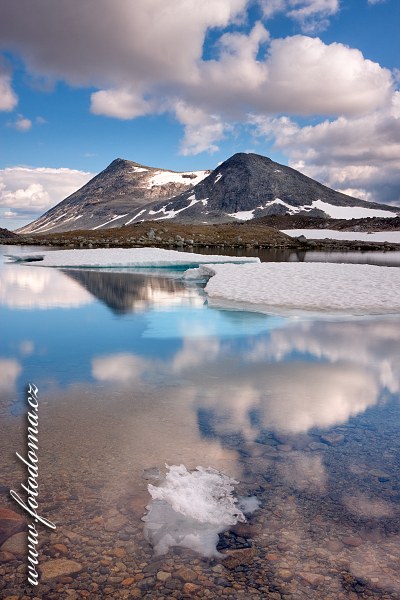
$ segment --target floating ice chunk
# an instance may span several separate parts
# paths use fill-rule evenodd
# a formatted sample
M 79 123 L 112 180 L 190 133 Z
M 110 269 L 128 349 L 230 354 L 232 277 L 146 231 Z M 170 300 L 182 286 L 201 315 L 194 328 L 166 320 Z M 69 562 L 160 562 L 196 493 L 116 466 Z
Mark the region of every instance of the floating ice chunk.
M 208 269 L 203 269 L 201 266 L 197 268 L 192 268 L 185 271 L 182 277 L 182 279 L 187 280 L 208 280 L 211 275 Z
M 164 500 L 177 512 L 200 522 L 226 526 L 233 525 L 239 521 L 244 521 L 245 517 L 236 504 L 236 500 L 232 495 L 235 486 L 238 482 L 212 468 L 197 467 L 193 472 L 189 472 L 183 464 L 179 466 L 167 466 L 168 470 L 165 481 L 159 488 L 149 484 L 148 489 L 153 499 Z
M 319 312 L 343 312 L 351 314 L 379 314 L 400 312 L 400 270 L 396 268 L 359 264 L 296 263 L 264 263 L 252 265 L 204 265 L 202 269 L 208 271 L 212 276 L 205 289 L 210 305 L 234 307 L 281 314 L 306 311 Z
M 167 467 L 168 472 L 164 481 L 157 487 L 149 483 L 148 488 L 153 500 L 147 507 L 148 513 L 142 518 L 145 522 L 145 536 L 152 544 L 157 554 L 165 554 L 171 546 L 181 546 L 190 548 L 208 557 L 221 555 L 217 550 L 218 534 L 240 521 L 246 521 L 245 516 L 233 495 L 234 485 L 238 482 L 214 469 L 198 467 L 192 472 L 188 471 L 184 465 Z M 244 498 L 242 504 L 247 512 L 257 509 L 256 500 Z
M 205 523 L 203 524 L 182 515 L 173 510 L 171 506 L 165 501 L 155 500 L 147 507 L 148 513 L 143 519 L 145 523 L 144 533 L 146 538 L 152 545 L 157 556 L 167 553 L 170 547 L 179 546 L 189 548 L 206 557 L 220 556 L 220 553 L 216 550 L 219 538 L 218 534 L 226 528 Z
M 240 496 L 239 498 L 238 496 L 238 506 L 245 515 L 247 515 L 251 514 L 260 508 L 260 501 L 254 496 L 248 497 L 244 497 Z
M 100 248 L 98 249 L 85 249 L 50 251 L 44 252 L 44 260 L 39 263 L 31 263 L 37 265 L 55 267 L 129 267 L 194 267 L 204 263 L 220 263 L 231 262 L 236 263 L 253 262 L 260 262 L 259 258 L 251 257 L 213 256 L 155 248 L 131 248 L 127 249 L 117 248 L 106 249 Z

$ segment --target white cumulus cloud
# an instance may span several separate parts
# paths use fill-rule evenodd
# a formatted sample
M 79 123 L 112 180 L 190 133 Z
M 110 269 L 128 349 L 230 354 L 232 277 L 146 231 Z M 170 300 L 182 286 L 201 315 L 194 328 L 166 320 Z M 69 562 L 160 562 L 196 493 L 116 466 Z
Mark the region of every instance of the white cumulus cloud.
M 0 170 L 0 210 L 5 218 L 14 218 L 18 216 L 26 220 L 36 218 L 82 186 L 94 176 L 90 173 L 66 168 L 36 168 L 23 166 L 7 168 Z
M 316 125 L 309 125 L 301 127 L 288 117 L 268 118 L 257 116 L 250 117 L 250 121 L 256 126 L 258 134 L 275 140 L 275 145 L 290 157 L 290 165 L 334 188 L 369 200 L 396 203 L 400 202 L 400 92 L 395 92 L 388 107 L 376 110 L 365 116 L 353 117 L 342 116 L 333 120 L 325 120 Z
M 22 60 L 31 76 L 52 81 L 62 80 L 73 86 L 91 88 L 90 110 L 95 114 L 121 119 L 129 119 L 163 113 L 172 114 L 184 128 L 180 151 L 185 155 L 217 151 L 219 143 L 252 115 L 251 124 L 260 130 L 262 120 L 274 121 L 276 145 L 285 152 L 294 166 L 334 187 L 381 201 L 395 201 L 398 196 L 398 165 L 394 157 L 398 143 L 395 138 L 399 118 L 393 114 L 396 73 L 367 58 L 359 50 L 337 42 L 327 43 L 315 36 L 340 10 L 340 0 L 258 0 L 261 17 L 248 32 L 250 0 L 143 0 L 96 1 L 96 11 L 91 0 L 69 1 L 36 0 L 33 12 L 30 0 L 3 3 L 0 25 L 0 50 L 10 50 Z M 271 40 L 267 21 L 279 14 L 293 20 L 301 34 Z M 17 103 L 7 68 L 0 63 L 0 109 L 11 110 Z M 296 126 L 295 118 L 300 117 L 327 118 L 322 124 L 305 127 Z M 26 193 L 44 205 L 47 187 L 33 188 Z M 206 57 L 207 35 L 213 31 L 211 54 Z M 27 130 L 30 124 L 21 116 L 19 130 Z
M 32 126 L 32 121 L 29 119 L 20 114 L 16 117 L 15 121 L 10 123 L 10 125 L 20 132 L 26 132 L 30 130 Z
M 215 142 L 223 139 L 225 130 L 229 129 L 229 125 L 223 123 L 217 115 L 211 115 L 200 109 L 187 105 L 182 102 L 177 102 L 175 109 L 176 118 L 184 125 L 184 136 L 181 142 L 181 151 L 183 155 L 197 154 L 206 151 L 213 152 L 219 150 Z
M 111 4 L 106 0 L 97 0 L 95 12 L 89 0 L 73 3 L 68 0 L 60 0 L 56 5 L 50 0 L 38 0 L 32 13 L 29 0 L 19 0 L 18 4 L 6 3 L 0 27 L 0 37 L 3 48 L 12 47 L 24 60 L 30 73 L 37 76 L 64 80 L 73 85 L 96 87 L 91 97 L 92 113 L 123 119 L 165 112 L 171 112 L 184 126 L 184 135 L 181 148 L 184 154 L 214 151 L 227 130 L 226 123 L 242 122 L 249 111 L 266 116 L 284 112 L 293 115 L 359 116 L 384 106 L 393 88 L 392 73 L 362 56 L 360 51 L 338 43 L 326 44 L 319 39 L 303 35 L 271 40 L 264 23 L 256 22 L 250 32 L 243 33 L 249 4 L 247 0 L 176 0 L 167 3 L 161 0 L 124 0 Z M 284 13 L 299 22 L 304 32 L 314 28 L 339 10 L 339 0 L 263 0 L 262 5 L 265 23 L 276 12 Z M 210 30 L 217 32 L 214 57 L 206 60 L 203 55 L 205 39 Z

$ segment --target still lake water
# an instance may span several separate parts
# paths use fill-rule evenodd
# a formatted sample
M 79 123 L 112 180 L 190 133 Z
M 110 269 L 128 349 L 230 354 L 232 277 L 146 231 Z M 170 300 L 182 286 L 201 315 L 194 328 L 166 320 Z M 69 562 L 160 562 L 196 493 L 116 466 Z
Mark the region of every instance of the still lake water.
M 2 330 L 0 354 L 0 487 L 3 505 L 18 510 L 8 498 L 8 489 L 17 489 L 27 476 L 14 454 L 26 448 L 26 383 L 38 385 L 40 402 L 40 512 L 57 524 L 57 531 L 41 530 L 41 564 L 60 557 L 79 562 L 82 571 L 72 577 L 42 582 L 38 597 L 59 598 L 232 598 L 313 599 L 400 598 L 400 395 L 400 316 L 368 318 L 300 319 L 208 308 L 202 284 L 181 282 L 181 272 L 172 270 L 62 270 L 12 264 L 0 264 L 0 317 Z M 246 522 L 221 535 L 218 549 L 229 554 L 229 559 L 207 559 L 182 547 L 158 557 L 144 537 L 142 517 L 151 498 L 146 488 L 165 474 L 165 465 L 210 466 L 237 479 L 236 494 L 257 497 L 261 506 Z M 0 565 L 0 595 L 22 595 L 26 588 L 25 555 Z M 307 257 L 274 253 L 273 260 L 327 260 L 318 253 Z M 387 264 L 398 267 L 399 253 L 370 256 L 369 262 L 388 256 Z M 2 246 L 1 254 L 17 250 Z

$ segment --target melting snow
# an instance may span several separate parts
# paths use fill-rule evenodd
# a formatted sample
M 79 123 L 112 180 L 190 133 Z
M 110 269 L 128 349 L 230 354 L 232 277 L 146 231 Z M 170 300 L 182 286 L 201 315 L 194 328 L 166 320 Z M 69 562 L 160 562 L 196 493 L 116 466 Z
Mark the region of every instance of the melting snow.
M 154 186 L 160 186 L 169 183 L 177 183 L 186 184 L 191 186 L 195 185 L 201 181 L 208 175 L 208 171 L 199 171 L 179 173 L 179 172 L 162 171 L 158 171 L 149 179 L 147 187 L 150 188 Z M 190 175 L 196 175 L 192 178 L 188 177 Z
M 93 228 L 91 229 L 94 230 L 98 229 L 104 226 L 117 220 L 126 217 L 130 213 L 126 213 L 126 214 L 114 216 L 113 218 L 104 223 Z
M 214 181 L 214 185 L 215 184 L 222 178 L 222 174 L 220 173 L 218 173 Z
M 221 556 L 217 549 L 220 533 L 236 523 L 245 521 L 245 515 L 258 510 L 259 504 L 255 497 L 241 499 L 240 507 L 232 492 L 238 482 L 214 469 L 198 467 L 192 472 L 188 471 L 184 465 L 169 467 L 165 480 L 157 487 L 149 483 L 148 488 L 153 500 L 147 507 L 148 513 L 142 518 L 145 522 L 145 535 L 155 549 L 156 555 L 165 554 L 171 546 L 180 546 L 192 549 L 207 557 Z
M 284 201 L 279 198 L 275 199 L 257 207 L 257 209 L 265 209 L 275 204 L 284 206 L 290 214 L 296 214 L 302 211 L 310 211 L 313 209 L 318 209 L 323 211 L 329 216 L 333 218 L 344 219 L 371 217 L 394 217 L 398 213 L 389 211 L 362 207 L 341 206 L 337 206 L 318 200 L 312 202 L 312 204 L 306 204 L 298 206 L 293 206 Z M 240 211 L 229 215 L 240 220 L 248 220 L 254 217 L 254 211 Z
M 209 299 L 209 304 L 219 306 L 240 306 L 263 312 L 283 313 L 297 311 L 315 311 L 344 312 L 354 314 L 400 313 L 400 269 L 362 264 L 282 263 L 261 263 L 248 265 L 207 265 L 200 267 L 200 272 L 207 273 L 212 276 L 205 289 Z
M 291 230 L 282 230 L 283 232 L 292 237 L 296 237 L 303 235 L 309 239 L 325 239 L 325 238 L 341 240 L 376 242 L 383 242 L 400 243 L 400 231 L 384 231 L 367 233 L 369 232 L 340 231 L 325 229 L 293 229 Z
M 163 212 L 164 215 L 154 220 L 168 219 L 173 218 L 178 214 L 183 211 L 188 209 L 192 206 L 201 201 L 195 199 L 195 194 L 193 194 L 186 199 L 191 201 L 187 206 L 177 210 L 173 209 L 167 210 L 166 209 L 167 204 L 157 211 L 150 210 L 148 214 L 153 215 Z
M 167 267 L 198 266 L 205 263 L 223 263 L 227 262 L 240 263 L 259 263 L 259 259 L 255 257 L 239 257 L 206 255 L 155 248 L 131 248 L 127 249 L 115 248 L 100 248 L 96 249 L 85 249 L 50 251 L 44 253 L 44 260 L 39 263 L 29 263 L 35 265 L 57 267 Z
M 127 225 L 134 221 L 137 217 L 141 216 L 145 211 L 146 213 L 146 209 L 142 209 L 140 212 L 135 215 L 135 216 L 125 223 L 125 225 Z
M 148 169 L 140 167 L 133 167 L 132 170 L 134 172 L 147 172 L 148 170 Z
M 331 218 L 345 219 L 375 217 L 395 217 L 398 213 L 384 210 L 363 207 L 339 206 L 334 206 L 321 200 L 317 200 L 312 202 L 312 207 L 322 210 L 328 214 Z
M 229 214 L 228 216 L 230 216 L 240 220 L 249 220 L 253 218 L 254 216 L 254 209 L 250 211 L 237 211 L 239 212 Z
M 292 214 L 298 211 L 297 207 L 294 207 L 281 200 L 280 198 L 276 198 L 274 200 L 270 201 L 269 201 L 264 205 L 259 206 L 256 208 L 263 209 L 264 209 L 272 205 L 277 204 L 281 205 L 287 208 L 291 214 Z
M 62 213 L 62 214 L 56 217 L 53 222 L 59 221 L 58 220 L 66 215 L 66 213 Z

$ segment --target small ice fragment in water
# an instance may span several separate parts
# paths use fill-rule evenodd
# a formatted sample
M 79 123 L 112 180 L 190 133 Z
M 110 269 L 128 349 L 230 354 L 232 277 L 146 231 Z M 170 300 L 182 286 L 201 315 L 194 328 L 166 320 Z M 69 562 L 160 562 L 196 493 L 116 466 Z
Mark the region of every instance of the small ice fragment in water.
M 200 266 L 199 268 L 192 268 L 188 269 L 183 273 L 182 278 L 182 279 L 187 280 L 192 280 L 199 281 L 197 280 L 206 281 L 210 278 L 211 274 L 211 273 L 204 268 Z
M 198 467 L 192 472 L 188 471 L 184 465 L 178 466 L 167 466 L 168 472 L 160 486 L 148 485 L 148 489 L 153 499 L 147 507 L 148 513 L 142 518 L 145 522 L 145 536 L 155 549 L 156 554 L 165 554 L 171 546 L 181 546 L 190 548 L 207 557 L 222 555 L 216 550 L 219 539 L 218 534 L 239 522 L 246 521 L 244 513 L 250 513 L 257 509 L 259 505 L 257 498 L 241 498 L 239 507 L 237 500 L 232 494 L 234 487 L 238 482 L 214 469 Z
M 260 502 L 255 496 L 247 497 L 240 496 L 239 498 L 238 496 L 238 506 L 244 514 L 244 515 L 248 515 L 251 514 L 260 508 Z

